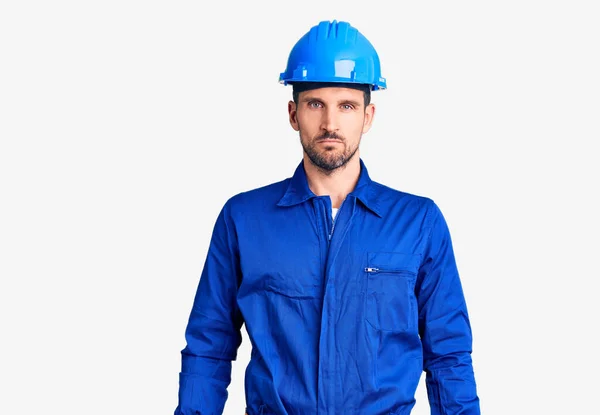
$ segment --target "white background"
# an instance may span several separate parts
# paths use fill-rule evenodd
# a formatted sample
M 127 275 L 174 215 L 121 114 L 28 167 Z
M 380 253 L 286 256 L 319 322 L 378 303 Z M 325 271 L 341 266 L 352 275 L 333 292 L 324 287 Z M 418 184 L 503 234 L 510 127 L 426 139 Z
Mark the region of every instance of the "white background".
M 395 188 L 433 198 L 444 212 L 452 233 L 474 331 L 474 363 L 483 414 L 598 414 L 598 298 L 599 257 L 598 144 L 600 137 L 600 17 L 596 1 L 547 1 L 297 2 L 101 1 L 2 1 L 0 8 L 0 380 L 0 414 L 171 414 L 175 408 L 184 331 L 216 215 L 228 196 L 290 176 L 302 156 L 298 138 L 287 122 L 286 106 L 292 90 L 277 83 L 292 45 L 314 24 L 327 19 L 347 20 L 369 38 L 379 52 L 389 89 L 372 95 L 377 107 L 374 127 L 363 139 L 361 154 L 373 178 Z M 251 352 L 246 329 L 233 373 L 225 415 L 244 414 L 243 373 Z M 424 385 L 420 383 L 414 415 L 429 414 Z

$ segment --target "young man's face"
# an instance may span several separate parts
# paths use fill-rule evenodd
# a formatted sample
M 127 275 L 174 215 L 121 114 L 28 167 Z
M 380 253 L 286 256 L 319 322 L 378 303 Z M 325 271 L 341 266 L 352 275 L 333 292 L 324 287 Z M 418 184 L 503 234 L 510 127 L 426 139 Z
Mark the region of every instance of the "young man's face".
M 311 162 L 325 172 L 331 172 L 344 165 L 357 153 L 362 135 L 368 131 L 372 123 L 375 107 L 370 103 L 365 109 L 364 102 L 364 93 L 358 89 L 331 87 L 327 87 L 300 92 L 297 104 L 290 100 L 288 105 L 289 119 L 294 130 L 299 131 L 300 140 L 304 150 Z

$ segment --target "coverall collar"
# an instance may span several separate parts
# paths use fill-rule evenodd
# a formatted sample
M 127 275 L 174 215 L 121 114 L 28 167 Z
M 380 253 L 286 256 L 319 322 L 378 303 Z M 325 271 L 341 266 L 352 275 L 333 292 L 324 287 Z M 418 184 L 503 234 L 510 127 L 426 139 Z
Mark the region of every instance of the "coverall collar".
M 302 160 L 298 165 L 288 185 L 286 192 L 276 205 L 281 206 L 291 206 L 302 203 L 312 198 L 317 196 L 309 187 L 304 165 Z M 377 198 L 377 189 L 370 177 L 364 162 L 360 158 L 360 172 L 358 181 L 353 191 L 347 196 L 354 196 L 367 208 L 378 216 L 382 217 Z

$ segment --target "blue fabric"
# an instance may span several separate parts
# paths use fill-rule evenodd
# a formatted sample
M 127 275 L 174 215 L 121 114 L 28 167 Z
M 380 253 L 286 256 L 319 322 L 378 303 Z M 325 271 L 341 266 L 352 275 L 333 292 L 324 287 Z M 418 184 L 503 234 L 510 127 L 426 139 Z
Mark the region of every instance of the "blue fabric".
M 302 161 L 297 167 L 293 177 L 230 197 L 218 214 L 186 331 L 187 346 L 183 349 L 177 415 L 222 415 L 231 378 L 231 364 L 241 343 L 241 327 L 244 323 L 253 348 L 245 376 L 246 407 L 248 415 L 283 414 L 315 414 L 408 415 L 415 403 L 414 394 L 424 370 L 432 415 L 475 415 L 480 413 L 471 357 L 472 345 L 471 328 L 448 228 L 441 211 L 431 199 L 402 192 L 371 180 L 362 159 L 358 184 L 343 202 L 333 223 L 330 196 L 317 196 L 309 189 Z

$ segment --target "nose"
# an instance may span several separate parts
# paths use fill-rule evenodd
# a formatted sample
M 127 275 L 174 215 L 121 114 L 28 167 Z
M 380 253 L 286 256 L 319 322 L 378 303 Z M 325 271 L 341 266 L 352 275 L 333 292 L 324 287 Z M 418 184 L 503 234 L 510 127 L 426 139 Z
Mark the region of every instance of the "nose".
M 339 129 L 339 121 L 337 115 L 336 109 L 331 107 L 322 112 L 321 129 L 325 131 L 332 132 L 337 132 Z

